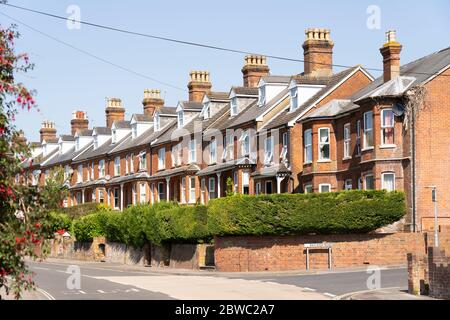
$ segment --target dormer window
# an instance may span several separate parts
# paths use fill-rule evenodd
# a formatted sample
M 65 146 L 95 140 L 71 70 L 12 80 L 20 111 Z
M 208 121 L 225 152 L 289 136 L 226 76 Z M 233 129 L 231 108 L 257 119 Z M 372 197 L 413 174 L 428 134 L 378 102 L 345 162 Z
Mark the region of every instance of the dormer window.
M 258 88 L 259 92 L 259 95 L 258 106 L 262 106 L 265 105 L 266 101 L 266 92 L 265 87 L 266 86 L 262 85 Z
M 292 112 L 298 108 L 298 91 L 296 87 L 290 89 L 290 106 Z
M 204 113 L 203 115 L 204 119 L 209 119 L 211 116 L 210 103 L 209 101 L 205 103 L 204 109 Z
M 76 140 L 76 150 L 78 151 L 80 148 L 80 140 L 79 136 Z
M 230 110 L 231 116 L 233 116 L 237 115 L 238 111 L 237 104 L 237 99 L 238 98 L 234 97 L 232 99 L 231 97 L 230 106 Z
M 135 139 L 137 136 L 137 124 L 133 124 L 132 127 L 132 139 Z
M 178 117 L 178 126 L 179 128 L 183 127 L 184 123 L 184 116 L 183 111 L 180 111 L 177 113 Z
M 154 117 L 154 125 L 155 131 L 159 131 L 160 129 L 160 118 L 158 113 L 156 113 Z
M 114 130 L 112 130 L 112 142 L 113 144 L 116 143 L 117 139 L 117 132 L 114 128 Z
M 98 136 L 96 136 L 98 135 L 94 136 L 94 149 L 97 149 L 98 147 Z

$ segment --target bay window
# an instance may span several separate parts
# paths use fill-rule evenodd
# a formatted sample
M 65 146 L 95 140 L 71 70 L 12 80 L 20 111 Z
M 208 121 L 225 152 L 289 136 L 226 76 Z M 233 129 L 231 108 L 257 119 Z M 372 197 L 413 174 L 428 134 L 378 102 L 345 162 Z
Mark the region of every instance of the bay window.
M 257 182 L 256 185 L 255 191 L 256 195 L 260 195 L 261 193 L 261 182 Z
M 384 109 L 382 110 L 381 111 L 381 123 L 382 141 L 382 145 L 393 145 L 394 143 L 394 115 L 392 109 Z
M 83 167 L 82 165 L 78 165 L 77 174 L 77 181 L 78 183 L 82 183 L 83 181 Z M 45 180 L 49 179 L 48 178 L 48 171 L 46 171 L 45 174 Z
M 395 190 L 395 174 L 392 172 L 388 172 L 386 173 L 382 173 L 382 189 L 383 189 L 390 192 Z
M 205 202 L 205 198 L 206 186 L 206 182 L 205 178 L 202 178 L 201 181 L 201 203 L 204 204 Z
M 250 153 L 250 139 L 248 131 L 244 131 L 240 138 L 241 146 L 241 150 L 242 156 L 248 156 Z
M 311 163 L 312 161 L 312 131 L 313 130 L 309 129 L 305 131 L 304 136 L 304 163 Z
M 130 173 L 134 173 L 134 156 L 133 152 L 130 156 L 130 163 L 129 167 L 130 169 Z
M 350 125 L 349 123 L 344 125 L 344 158 L 350 158 L 351 156 L 351 138 L 350 129 Z
M 319 131 L 319 138 L 318 142 L 319 154 L 319 158 L 318 156 L 319 161 L 328 160 L 330 160 L 330 129 L 328 128 L 320 128 Z
M 373 135 L 373 113 L 374 112 L 371 111 L 364 113 L 364 148 L 370 148 L 374 146 Z
M 184 176 L 181 181 L 181 203 L 186 203 L 186 179 Z
M 249 195 L 249 184 L 250 186 L 249 179 L 250 175 L 248 171 L 244 171 L 242 174 L 242 185 L 243 191 L 242 189 L 243 194 Z
M 326 193 L 331 192 L 331 185 L 329 184 L 319 184 L 319 193 Z
M 158 201 L 161 201 L 166 199 L 165 194 L 165 187 L 163 182 L 159 182 L 158 185 Z
M 365 190 L 373 190 L 375 189 L 375 185 L 374 176 L 371 174 L 365 176 Z

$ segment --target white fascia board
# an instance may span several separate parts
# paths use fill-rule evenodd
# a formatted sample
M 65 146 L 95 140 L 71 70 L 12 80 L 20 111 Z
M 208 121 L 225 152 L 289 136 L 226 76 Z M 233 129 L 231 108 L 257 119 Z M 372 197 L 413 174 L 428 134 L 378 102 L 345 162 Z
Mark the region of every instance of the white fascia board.
M 294 126 L 298 119 L 299 119 L 307 113 L 310 109 L 314 107 L 324 98 L 335 90 L 345 82 L 351 77 L 358 71 L 362 71 L 364 73 L 372 79 L 374 79 L 362 69 L 360 65 L 357 68 L 334 86 L 329 90 L 327 91 L 309 106 L 300 114 L 292 120 L 288 122 L 288 126 L 290 127 Z
M 273 104 L 271 108 L 269 108 L 265 111 L 259 116 L 256 119 L 257 122 L 263 121 L 263 117 L 272 110 L 285 99 L 289 96 L 289 92 L 287 92 L 286 95 L 284 95 Z

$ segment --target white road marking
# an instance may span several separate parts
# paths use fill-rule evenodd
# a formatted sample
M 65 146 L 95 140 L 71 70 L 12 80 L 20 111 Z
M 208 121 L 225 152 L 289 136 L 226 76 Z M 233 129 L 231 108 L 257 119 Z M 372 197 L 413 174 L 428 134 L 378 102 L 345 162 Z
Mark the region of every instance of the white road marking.
M 42 270 L 48 270 L 46 271 L 52 270 L 48 268 L 38 267 L 32 267 L 33 269 Z
M 87 293 L 81 290 L 77 291 L 80 292 L 81 294 L 85 294 Z
M 105 291 L 101 290 L 97 290 L 98 292 L 102 294 L 107 293 Z
M 332 298 L 336 297 L 336 295 L 329 293 L 324 293 L 324 295 L 325 295 Z
M 48 300 L 56 300 L 53 296 L 44 290 L 40 288 L 36 289 L 43 294 Z

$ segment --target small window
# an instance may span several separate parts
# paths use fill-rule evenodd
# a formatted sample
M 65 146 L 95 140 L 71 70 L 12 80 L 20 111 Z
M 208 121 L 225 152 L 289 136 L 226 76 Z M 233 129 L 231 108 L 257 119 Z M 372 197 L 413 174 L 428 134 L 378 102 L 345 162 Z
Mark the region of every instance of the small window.
M 304 193 L 307 194 L 313 193 L 313 186 L 312 184 L 308 184 L 304 186 Z
M 142 170 L 146 170 L 147 168 L 147 155 L 145 151 L 143 152 L 141 152 L 139 156 L 139 161 L 140 159 L 139 165 L 139 169 Z
M 161 201 L 166 200 L 165 191 L 165 187 L 163 182 L 159 182 L 158 185 L 158 201 Z
M 272 181 L 266 181 L 265 184 L 265 188 L 266 194 L 272 194 L 273 192 L 273 186 Z
M 280 156 L 280 158 L 282 161 L 287 160 L 288 147 L 289 143 L 288 138 L 288 134 L 286 131 L 282 136 L 282 148 Z
M 120 157 L 115 157 L 114 164 L 114 175 L 116 176 L 120 176 Z
M 210 142 L 210 164 L 215 164 L 217 161 L 217 141 L 215 139 Z
M 372 175 L 366 175 L 365 178 L 365 190 L 373 190 L 375 189 L 375 185 L 374 176 Z
M 266 165 L 270 165 L 273 161 L 273 141 L 274 141 L 273 137 L 269 137 L 265 139 L 264 148 L 265 153 L 264 164 Z
M 319 192 L 322 193 L 326 193 L 331 192 L 331 185 L 329 184 L 319 184 Z
M 256 184 L 256 188 L 255 189 L 256 195 L 260 195 L 261 193 L 261 182 L 257 182 Z
M 230 112 L 231 116 L 233 116 L 237 115 L 238 111 L 237 104 L 237 99 L 238 98 L 234 97 L 232 99 L 231 97 L 230 104 L 230 110 L 231 108 Z
M 154 127 L 155 131 L 159 131 L 160 129 L 160 118 L 158 113 L 156 113 L 154 117 L 154 124 L 155 122 Z
M 241 151 L 243 156 L 248 156 L 250 153 L 250 140 L 249 133 L 246 129 L 246 131 L 244 131 L 240 138 L 241 146 Z
M 134 156 L 133 152 L 130 156 L 130 167 L 129 165 L 130 169 L 130 173 L 134 173 Z
M 390 192 L 395 190 L 395 174 L 391 172 L 387 173 L 382 173 L 382 188 L 385 190 Z
M 374 146 L 373 135 L 373 113 L 371 110 L 370 112 L 366 112 L 364 115 L 364 148 L 370 148 Z
M 345 179 L 344 188 L 346 190 L 352 190 L 353 188 L 352 184 L 352 180 L 351 179 L 347 179 L 346 181 Z
M 191 139 L 189 142 L 189 163 L 195 163 L 197 161 L 196 156 L 196 141 L 195 139 Z
M 210 178 L 209 181 L 209 199 L 214 199 L 216 198 L 215 185 L 215 178 Z
M 132 139 L 135 139 L 137 136 L 138 135 L 137 130 L 137 124 L 133 124 L 132 127 Z
M 394 115 L 392 109 L 383 109 L 381 112 L 381 121 L 382 141 L 382 145 L 394 145 Z
M 236 170 L 233 175 L 234 188 L 234 192 L 237 193 L 238 193 L 238 173 Z
M 104 178 L 105 176 L 105 160 L 100 160 L 99 163 L 99 176 L 100 178 Z
M 95 164 L 93 161 L 91 164 L 91 169 L 90 167 L 91 171 L 91 180 L 95 180 L 95 168 L 94 170 L 95 166 Z
M 206 102 L 204 108 L 204 113 L 203 115 L 204 119 L 209 119 L 211 117 L 210 110 L 211 112 L 210 107 L 210 102 Z
M 248 171 L 244 171 L 242 174 L 243 194 L 249 195 L 249 187 L 250 183 L 249 180 L 250 175 Z
M 202 178 L 201 181 L 201 203 L 204 204 L 205 202 L 205 198 L 206 186 L 206 182 L 205 178 Z
M 142 204 L 146 203 L 146 184 L 142 183 L 140 185 L 140 203 Z
M 356 140 L 356 154 L 357 156 L 361 156 L 361 122 L 359 119 L 356 124 L 356 135 L 357 133 Z
M 293 88 L 291 89 L 290 90 L 290 103 L 291 111 L 293 111 L 297 109 L 298 107 L 298 92 L 297 88 Z
M 129 163 L 130 159 L 129 155 L 127 155 L 125 161 L 125 174 L 129 174 Z
M 162 148 L 158 150 L 158 170 L 162 170 L 165 169 L 165 148 Z
M 181 184 L 181 203 L 186 203 L 186 178 L 184 177 L 182 177 Z
M 77 181 L 78 183 L 82 183 L 83 181 L 83 167 L 82 165 L 78 165 L 77 174 Z M 46 170 L 45 173 L 45 180 L 49 179 L 48 178 L 48 170 Z
M 189 180 L 189 202 L 191 203 L 195 203 L 196 201 L 196 196 L 195 181 L 195 177 L 191 177 Z
M 319 155 L 318 159 L 321 160 L 330 160 L 330 129 L 328 128 L 320 128 L 319 131 L 319 138 L 318 143 L 319 151 Z
M 265 86 L 261 86 L 258 88 L 259 94 L 258 106 L 263 106 L 266 102 L 265 103 L 266 99 L 266 93 Z
M 184 113 L 183 111 L 179 111 L 178 114 L 178 126 L 179 128 L 183 127 L 184 123 Z
M 312 161 L 312 131 L 311 129 L 307 129 L 304 134 L 304 158 L 305 158 L 304 162 L 307 163 L 311 163 Z
M 100 189 L 99 192 L 99 203 L 104 203 L 105 195 L 104 196 L 105 191 L 102 189 Z
M 351 136 L 350 129 L 350 125 L 349 123 L 344 125 L 344 158 L 351 158 Z
M 114 196 L 114 209 L 119 209 L 120 207 L 120 193 L 119 188 L 114 188 L 113 192 Z

